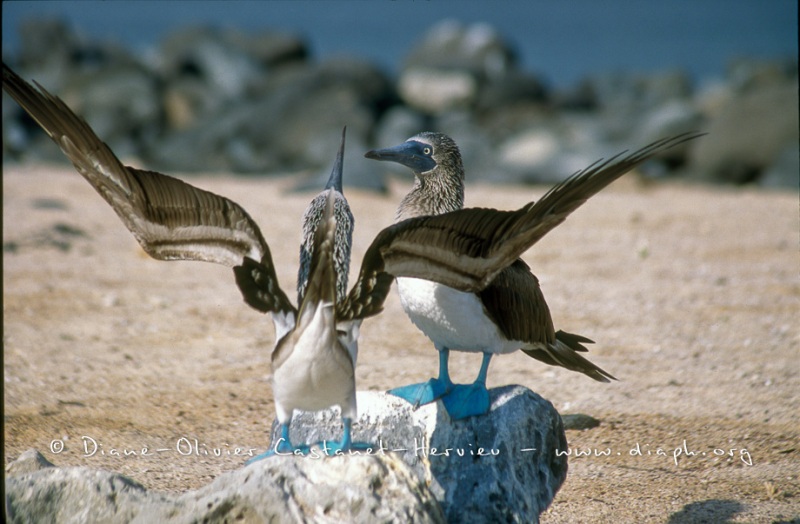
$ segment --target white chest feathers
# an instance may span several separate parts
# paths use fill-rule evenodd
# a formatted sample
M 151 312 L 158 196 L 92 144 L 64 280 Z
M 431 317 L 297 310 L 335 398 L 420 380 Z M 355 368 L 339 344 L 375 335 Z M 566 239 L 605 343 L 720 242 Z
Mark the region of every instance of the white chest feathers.
M 283 424 L 291 419 L 292 412 L 296 409 L 308 411 L 315 411 L 335 405 L 341 405 L 343 416 L 355 417 L 354 361 L 357 351 L 358 322 L 347 326 L 347 333 L 337 333 L 331 304 L 316 306 L 310 321 L 280 340 L 281 356 L 273 362 L 273 386 L 278 418 Z
M 437 347 L 463 351 L 501 353 L 508 353 L 516 350 L 522 346 L 519 342 L 509 341 L 505 338 L 494 323 L 486 316 L 483 305 L 476 294 L 462 292 L 431 281 L 413 278 L 398 278 L 397 283 L 402 306 L 412 322 L 432 340 Z

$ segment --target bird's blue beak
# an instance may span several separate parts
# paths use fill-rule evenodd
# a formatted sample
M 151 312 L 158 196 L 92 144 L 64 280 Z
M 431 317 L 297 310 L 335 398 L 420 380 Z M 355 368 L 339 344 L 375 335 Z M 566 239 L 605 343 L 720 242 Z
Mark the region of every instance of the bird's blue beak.
M 437 164 L 430 154 L 426 154 L 425 151 L 430 150 L 430 146 L 413 140 L 410 140 L 400 145 L 388 148 L 368 151 L 365 155 L 366 158 L 383 161 L 390 161 L 402 164 L 417 173 L 423 173 L 431 170 L 435 168 Z

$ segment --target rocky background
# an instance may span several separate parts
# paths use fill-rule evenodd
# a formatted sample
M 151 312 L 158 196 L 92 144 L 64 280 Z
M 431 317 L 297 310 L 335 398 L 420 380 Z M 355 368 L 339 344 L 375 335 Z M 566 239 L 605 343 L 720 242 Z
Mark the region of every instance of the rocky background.
M 686 71 L 672 70 L 645 76 L 631 72 L 596 75 L 565 89 L 554 89 L 534 74 L 521 68 L 516 54 L 503 36 L 487 25 L 466 26 L 452 21 L 437 24 L 408 52 L 397 78 L 355 55 L 317 61 L 310 55 L 308 43 L 297 35 L 275 32 L 252 34 L 190 26 L 165 38 L 156 52 L 143 57 L 116 45 L 79 38 L 63 21 L 28 21 L 20 30 L 22 41 L 19 54 L 2 58 L 26 79 L 35 80 L 80 113 L 119 156 L 135 159 L 150 168 L 170 172 L 226 172 L 261 174 L 310 171 L 324 177 L 343 124 L 348 125 L 347 185 L 383 190 L 386 184 L 373 163 L 360 161 L 366 149 L 394 145 L 425 128 L 449 133 L 461 146 L 470 181 L 517 183 L 554 182 L 601 158 L 679 132 L 701 130 L 710 134 L 650 164 L 644 175 L 653 178 L 678 176 L 702 182 L 757 185 L 774 188 L 798 189 L 798 68 L 796 56 L 768 62 L 741 60 L 730 64 L 724 81 L 697 89 Z M 61 159 L 61 154 L 4 93 L 3 98 L 3 162 Z M 305 182 L 318 188 L 319 179 Z M 379 166 L 389 173 L 392 165 Z

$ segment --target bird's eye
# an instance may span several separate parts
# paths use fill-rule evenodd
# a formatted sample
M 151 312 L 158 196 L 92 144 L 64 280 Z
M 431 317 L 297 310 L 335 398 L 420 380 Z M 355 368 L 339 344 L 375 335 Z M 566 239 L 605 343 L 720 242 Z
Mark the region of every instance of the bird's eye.
M 424 149 L 423 147 L 423 152 L 425 155 L 429 155 L 432 153 L 432 149 L 429 147 L 425 147 Z

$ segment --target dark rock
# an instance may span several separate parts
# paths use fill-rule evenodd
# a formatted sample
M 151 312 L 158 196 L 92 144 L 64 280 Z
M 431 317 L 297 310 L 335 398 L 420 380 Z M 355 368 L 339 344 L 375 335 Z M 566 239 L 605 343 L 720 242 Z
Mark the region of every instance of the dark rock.
M 800 139 L 798 120 L 798 86 L 795 82 L 767 86 L 735 95 L 721 109 L 716 117 L 711 120 L 706 130 L 709 135 L 692 143 L 690 154 L 690 166 L 692 175 L 699 180 L 719 182 L 744 183 L 753 181 L 775 161 L 786 147 L 796 147 Z
M 498 106 L 491 111 L 482 111 L 475 119 L 477 123 L 488 135 L 494 143 L 498 144 L 510 139 L 520 133 L 526 132 L 532 128 L 546 128 L 556 132 L 562 128 L 562 117 L 551 108 L 546 105 L 534 102 L 520 102 L 520 103 Z
M 193 126 L 205 115 L 219 108 L 223 104 L 219 96 L 205 86 L 197 78 L 178 78 L 171 82 L 165 87 L 162 97 L 165 119 L 165 125 L 167 132 L 182 131 L 189 129 Z
M 560 89 L 554 92 L 551 96 L 552 103 L 554 107 L 564 110 L 573 111 L 592 111 L 596 109 L 598 105 L 597 94 L 589 82 L 585 80 L 575 85 Z
M 31 146 L 32 136 L 29 129 L 26 127 L 22 109 L 3 90 L 2 97 L 2 129 L 3 151 L 3 163 L 20 159 Z M 29 121 L 29 125 L 37 125 L 33 122 Z
M 535 76 L 520 71 L 512 71 L 499 78 L 487 81 L 481 90 L 476 103 L 476 111 L 491 113 L 505 106 L 511 106 L 515 108 L 520 105 L 533 103 L 544 104 L 548 99 L 548 91 L 543 81 Z
M 781 152 L 773 163 L 763 174 L 758 181 L 759 185 L 766 188 L 796 190 L 800 189 L 800 151 L 797 144 L 788 146 Z
M 364 62 L 354 60 L 336 59 L 298 72 L 291 81 L 285 82 L 266 99 L 254 107 L 254 116 L 248 128 L 248 136 L 254 136 L 257 146 L 269 148 L 288 166 L 313 166 L 318 169 L 329 168 L 331 152 L 337 149 L 340 132 L 345 124 L 348 129 L 348 149 L 354 149 L 355 144 L 364 143 L 373 130 L 378 109 L 392 97 L 392 91 L 387 78 L 376 68 Z
M 18 252 L 23 249 L 49 249 L 54 248 L 67 253 L 72 247 L 76 241 L 91 238 L 85 231 L 78 227 L 65 223 L 58 222 L 52 225 L 27 234 L 19 240 L 10 240 L 4 244 L 5 250 L 9 252 Z
M 161 171 L 208 172 L 232 172 L 231 162 L 226 153 L 227 142 L 243 138 L 237 134 L 243 126 L 242 122 L 252 115 L 246 104 L 236 109 L 232 108 L 219 111 L 218 115 L 207 116 L 188 129 L 170 133 L 148 145 L 143 158 L 149 168 Z M 254 156 L 254 163 L 265 168 L 265 171 L 278 168 L 281 164 L 265 150 Z
M 492 27 L 485 24 L 466 26 L 451 20 L 434 25 L 406 57 L 404 69 L 398 81 L 398 91 L 403 100 L 412 107 L 429 114 L 440 114 L 446 111 L 473 107 L 478 100 L 482 85 L 486 81 L 491 81 L 501 92 L 502 79 L 516 67 L 515 54 Z M 530 96 L 531 84 L 519 89 Z
M 706 120 L 711 120 L 717 117 L 724 108 L 735 97 L 735 92 L 730 83 L 717 79 L 716 80 L 704 83 L 698 90 L 692 100 L 693 104 Z
M 753 89 L 757 89 L 771 85 L 784 84 L 798 77 L 798 63 L 796 57 L 779 60 L 765 60 L 741 57 L 731 61 L 727 69 L 727 78 L 732 89 L 741 92 Z
M 499 78 L 516 67 L 516 54 L 492 26 L 481 23 L 466 26 L 454 20 L 445 20 L 431 27 L 405 59 L 404 64 L 407 69 L 419 68 L 426 69 L 464 70 L 481 77 L 490 78 Z
M 34 449 L 29 449 L 24 452 L 15 460 L 6 466 L 5 470 L 6 476 L 16 476 L 31 473 L 55 466 L 50 462 L 40 453 Z
M 235 32 L 206 27 L 194 26 L 174 32 L 167 37 L 161 45 L 160 64 L 160 73 L 168 80 L 184 77 L 193 78 L 217 92 L 222 97 L 228 99 L 242 95 L 248 86 L 264 71 L 245 46 L 241 45 L 241 35 Z
M 586 80 L 586 90 L 591 93 L 589 97 L 595 100 L 597 105 L 596 118 L 601 126 L 604 139 L 610 143 L 622 143 L 628 148 L 631 142 L 639 143 L 640 139 L 637 133 L 641 120 L 653 111 L 678 100 L 688 100 L 692 92 L 691 84 L 688 75 L 682 71 L 666 71 L 661 73 L 645 75 L 611 72 L 596 75 Z
M 81 40 L 68 24 L 64 20 L 57 18 L 30 18 L 22 21 L 19 28 L 20 44 L 20 50 L 16 61 L 16 65 L 27 70 L 34 69 L 43 69 L 55 72 L 62 72 L 71 65 L 72 57 L 82 45 Z M 53 85 L 53 79 L 42 78 L 41 81 Z
M 318 459 L 292 457 L 274 457 L 220 476 L 203 488 L 177 495 L 147 491 L 143 486 L 119 474 L 80 467 L 35 469 L 30 456 L 21 459 L 26 466 L 11 464 L 13 473 L 6 477 L 6 516 L 9 522 L 163 522 L 167 523 L 244 521 L 249 522 L 352 522 L 363 523 L 396 521 L 434 523 L 444 522 L 440 507 L 424 483 L 417 479 L 403 462 L 389 455 L 330 457 Z
M 309 57 L 309 52 L 307 44 L 303 38 L 294 34 L 271 30 L 261 31 L 252 35 L 248 35 L 238 32 L 233 32 L 228 36 L 232 41 L 244 49 L 262 65 L 270 70 L 284 66 L 294 64 L 305 63 Z
M 691 82 L 687 73 L 681 70 L 674 70 L 647 75 L 611 72 L 596 75 L 586 80 L 601 108 L 612 110 L 618 110 L 622 108 L 631 108 L 638 109 L 656 107 L 670 101 L 689 97 L 692 92 Z
M 36 198 L 31 201 L 31 207 L 35 209 L 50 210 L 67 210 L 71 207 L 68 202 L 64 200 L 52 198 Z
M 567 414 L 561 416 L 565 431 L 566 430 L 585 430 L 594 428 L 600 426 L 600 421 L 592 416 L 584 414 Z
M 231 102 L 240 103 L 252 102 L 264 96 L 265 87 L 272 75 L 282 67 L 304 64 L 308 53 L 306 45 L 298 36 L 277 32 L 265 32 L 252 36 L 242 32 L 204 27 L 192 27 L 174 33 L 162 43 L 159 70 L 166 84 L 164 103 L 169 129 L 180 131 L 189 129 L 194 125 L 205 125 L 202 120 L 228 107 Z
M 415 472 L 421 482 L 427 482 L 442 507 L 449 522 L 538 522 L 539 515 L 547 508 L 566 477 L 567 459 L 555 452 L 566 450 L 567 443 L 560 416 L 549 402 L 522 386 L 508 386 L 490 390 L 491 410 L 489 414 L 453 422 L 438 402 L 415 409 L 404 401 L 384 393 L 358 392 L 359 419 L 353 425 L 353 440 L 375 444 L 377 456 L 385 454 L 400 458 Z M 292 443 L 338 440 L 342 434 L 337 409 L 314 413 L 301 413 L 292 421 Z M 278 432 L 276 423 L 273 429 L 273 442 L 277 442 Z
M 690 98 L 693 92 L 693 85 L 688 73 L 685 70 L 675 69 L 647 75 L 639 80 L 639 87 L 641 95 L 641 101 L 645 106 L 656 107 L 672 101 Z
M 288 68 L 275 76 L 266 88 L 264 96 L 256 100 L 235 100 L 195 120 L 188 129 L 173 133 L 157 144 L 148 153 L 148 158 L 157 168 L 196 171 L 218 170 L 260 174 L 290 169 L 330 170 L 331 151 L 336 151 L 342 127 L 348 127 L 348 150 L 364 146 L 375 125 L 375 117 L 379 108 L 392 97 L 390 83 L 381 72 L 371 65 L 355 60 L 335 59 L 312 67 Z M 357 172 L 359 164 L 354 160 L 347 163 L 356 171 L 346 176 L 352 183 L 362 179 L 366 187 L 375 187 L 375 183 Z
M 23 78 L 34 80 L 61 98 L 86 120 L 119 155 L 126 156 L 137 154 L 144 136 L 158 133 L 160 128 L 160 111 L 155 93 L 156 81 L 131 53 L 113 42 L 88 41 L 80 37 L 63 21 L 56 19 L 30 20 L 23 21 L 20 28 L 21 46 L 19 56 L 9 62 Z M 42 160 L 54 160 L 62 158 L 58 150 L 22 110 L 14 110 L 14 122 L 7 122 L 4 109 L 4 151 L 16 156 Z M 17 106 L 11 101 L 8 106 Z
M 75 32 L 67 22 L 58 18 L 32 18 L 22 21 L 19 30 L 21 43 L 19 54 L 11 62 L 18 72 L 34 78 L 53 92 L 59 92 L 71 76 L 79 72 L 87 72 L 96 71 L 111 67 L 128 67 L 137 63 L 136 58 L 129 51 L 113 41 L 90 41 Z
M 63 88 L 58 94 L 72 110 L 85 119 L 100 138 L 121 158 L 140 155 L 143 144 L 155 140 L 161 133 L 161 108 L 156 80 L 153 75 L 142 67 L 134 64 L 123 64 L 119 62 L 115 65 L 93 70 L 79 70 L 68 78 Z
M 232 100 L 240 100 L 251 89 L 260 82 L 265 72 L 258 60 L 241 43 L 238 33 L 203 27 L 191 27 L 171 34 L 162 44 L 159 70 L 166 83 L 165 102 L 169 124 L 175 129 L 185 129 L 203 116 L 218 110 Z

